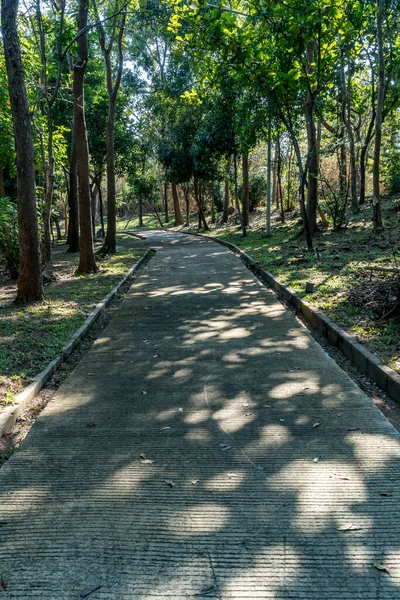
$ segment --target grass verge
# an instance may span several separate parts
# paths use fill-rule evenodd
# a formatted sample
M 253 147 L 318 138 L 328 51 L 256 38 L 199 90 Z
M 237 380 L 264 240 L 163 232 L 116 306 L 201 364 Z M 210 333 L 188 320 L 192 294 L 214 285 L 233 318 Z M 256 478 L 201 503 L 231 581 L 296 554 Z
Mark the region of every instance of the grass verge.
M 234 243 L 249 254 L 258 263 L 312 305 L 326 314 L 336 323 L 368 348 L 393 369 L 400 372 L 400 317 L 395 313 L 391 318 L 383 319 L 365 305 L 359 305 L 350 300 L 349 293 L 372 281 L 384 281 L 386 274 L 368 271 L 368 266 L 396 266 L 400 246 L 399 217 L 392 199 L 383 203 L 385 229 L 379 236 L 373 233 L 371 223 L 371 207 L 366 204 L 358 215 L 350 215 L 346 227 L 337 231 L 321 231 L 314 240 L 316 250 L 314 254 L 307 251 L 303 235 L 299 235 L 299 215 L 286 215 L 286 223 L 282 224 L 277 214 L 273 217 L 271 237 L 265 237 L 265 216 L 261 210 L 251 216 L 251 226 L 246 237 L 243 237 L 239 225 L 213 226 L 208 234 Z M 308 281 L 315 284 L 315 292 L 306 294 L 305 285 Z
M 79 256 L 66 253 L 67 247 L 62 244 L 54 248 L 54 268 L 58 280 L 45 286 L 45 297 L 43 302 L 22 307 L 14 305 L 12 301 L 15 291 L 15 283 L 4 282 L 0 288 L 0 407 L 12 404 L 17 393 L 39 372 L 52 360 L 60 354 L 62 347 L 80 326 L 99 301 L 113 288 L 132 265 L 144 255 L 145 251 L 133 247 L 134 240 L 130 235 L 118 234 L 118 253 L 99 262 L 99 273 L 87 276 L 74 276 Z

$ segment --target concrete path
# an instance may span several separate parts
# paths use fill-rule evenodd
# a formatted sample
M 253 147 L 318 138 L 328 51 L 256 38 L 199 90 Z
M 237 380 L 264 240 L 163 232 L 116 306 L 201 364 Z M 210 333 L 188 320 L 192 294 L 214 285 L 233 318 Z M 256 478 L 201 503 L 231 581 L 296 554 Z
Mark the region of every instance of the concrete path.
M 175 234 L 153 233 L 144 244 L 160 246 L 157 255 L 139 275 L 115 317 L 42 414 L 19 450 L 0 471 L 0 576 L 7 591 L 0 590 L 0 599 L 72 600 L 98 586 L 88 600 L 147 600 L 199 598 L 285 600 L 400 600 L 400 436 L 381 413 L 230 251 L 212 242 Z M 374 561 L 390 573 L 377 570 Z

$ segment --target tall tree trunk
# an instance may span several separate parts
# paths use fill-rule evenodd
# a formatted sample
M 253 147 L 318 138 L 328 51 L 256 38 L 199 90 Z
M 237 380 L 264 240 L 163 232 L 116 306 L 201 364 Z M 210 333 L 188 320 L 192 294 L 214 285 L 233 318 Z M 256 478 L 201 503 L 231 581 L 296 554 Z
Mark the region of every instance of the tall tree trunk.
M 343 125 L 340 130 L 341 141 L 339 151 L 339 159 L 340 163 L 339 168 L 339 184 L 340 194 L 343 199 L 347 193 L 347 156 L 345 140 L 345 130 Z
M 278 206 L 280 206 L 281 217 L 281 221 L 284 225 L 285 221 L 285 215 L 284 210 L 283 195 L 281 175 L 281 162 L 282 164 L 281 155 L 280 138 L 279 133 L 276 144 L 275 155 L 276 164 L 277 190 L 278 195 L 279 193 L 278 202 Z
M 310 231 L 312 232 L 316 231 L 317 227 L 316 221 L 318 193 L 317 179 L 318 177 L 318 166 L 315 122 L 314 113 L 314 97 L 309 93 L 305 105 L 305 112 L 307 132 L 308 150 L 308 168 L 307 207 L 307 214 Z
M 223 219 L 223 222 L 226 223 L 228 222 L 229 214 L 230 194 L 229 185 L 230 161 L 230 156 L 227 161 L 226 167 L 224 193 Z
M 70 253 L 75 253 L 79 251 L 79 214 L 78 191 L 77 168 L 76 151 L 75 142 L 74 127 L 72 127 L 71 136 L 70 170 L 69 171 L 69 191 L 68 195 L 69 217 L 68 242 L 69 246 L 68 251 Z
M 77 274 L 85 274 L 98 272 L 94 255 L 91 212 L 89 172 L 89 156 L 84 101 L 84 78 L 88 57 L 88 40 L 86 31 L 88 10 L 88 0 L 80 0 L 78 12 L 78 31 L 84 31 L 77 40 L 78 50 L 78 58 L 73 67 L 73 99 L 74 127 L 77 168 L 79 203 L 80 247 L 80 255 Z
M 342 103 L 342 119 L 346 129 L 349 142 L 350 169 L 351 195 L 351 206 L 352 212 L 356 213 L 359 211 L 358 200 L 357 177 L 357 167 L 356 154 L 355 139 L 353 127 L 351 120 L 351 75 L 351 65 L 347 56 L 346 58 L 346 62 L 348 66 L 348 79 L 346 83 L 344 64 L 344 51 L 342 51 L 340 64 Z
M 214 200 L 215 191 L 214 184 L 212 185 L 211 196 L 211 223 L 214 224 L 215 224 L 216 219 L 215 218 L 215 198 Z
M 95 239 L 96 235 L 96 212 L 97 208 L 98 190 L 97 180 L 99 176 L 97 172 L 92 183 L 90 187 L 91 195 L 91 204 L 92 222 L 92 226 L 93 236 Z
M 237 161 L 237 154 L 235 149 L 234 158 L 234 178 L 235 200 L 236 218 L 235 223 L 237 223 L 238 217 L 241 221 L 241 213 L 239 200 L 238 183 Z
M 18 209 L 19 241 L 20 256 L 18 286 L 16 302 L 21 303 L 41 300 L 43 293 L 42 275 L 35 188 L 35 174 L 34 153 L 29 108 L 27 98 L 17 25 L 18 0 L 2 0 L 1 12 L 2 22 L 2 33 L 8 81 L 8 85 L 14 130 L 17 168 L 17 187 Z
M 106 163 L 107 177 L 107 231 L 102 251 L 107 254 L 112 254 L 116 252 L 116 193 L 115 170 L 114 132 L 115 122 L 116 98 L 109 98 L 109 109 L 107 122 L 106 145 L 106 149 L 107 159 Z
M 97 182 L 98 189 L 99 207 L 100 224 L 101 228 L 101 237 L 104 238 L 105 234 L 104 220 L 103 201 L 101 184 L 102 182 L 102 172 L 100 172 Z
M 246 236 L 246 230 L 249 224 L 249 169 L 248 152 L 244 150 L 242 157 L 242 230 L 243 236 Z
M 316 216 L 317 212 L 318 192 L 318 167 L 317 140 L 315 120 L 315 98 L 311 90 L 309 89 L 305 103 L 305 117 L 307 134 L 308 168 L 308 182 L 307 205 L 307 215 L 309 224 L 309 228 L 312 233 L 317 230 Z M 309 42 L 306 47 L 307 63 L 307 72 L 311 74 L 314 67 L 314 42 Z
M 3 169 L 0 165 L 0 198 L 5 196 L 4 177 Z
M 272 151 L 271 128 L 271 124 L 269 121 L 268 128 L 267 151 L 267 187 L 266 210 L 266 226 L 265 233 L 267 237 L 271 237 L 271 157 Z
M 60 21 L 57 46 L 57 56 L 58 60 L 56 80 L 52 87 L 51 93 L 48 84 L 46 36 L 45 29 L 43 24 L 40 0 L 36 0 L 36 15 L 39 37 L 39 51 L 42 69 L 41 74 L 41 85 L 40 89 L 43 90 L 46 109 L 47 133 L 47 162 L 43 159 L 44 185 L 44 206 L 42 214 L 43 224 L 43 242 L 42 240 L 44 269 L 47 271 L 52 271 L 51 232 L 52 223 L 51 216 L 55 178 L 55 161 L 53 143 L 53 128 L 52 109 L 58 93 L 61 81 L 62 60 L 61 53 L 63 39 L 65 4 L 65 0 L 61 0 L 58 6 L 58 10 L 62 14 L 58 15 Z
M 139 207 L 138 221 L 138 225 L 141 229 L 143 226 L 143 204 L 142 197 L 139 197 L 138 207 Z
M 166 180 L 164 183 L 164 201 L 165 219 L 165 223 L 169 223 L 169 219 L 168 202 L 168 184 Z
M 273 167 L 272 190 L 272 203 L 274 203 L 277 210 L 279 210 L 279 206 L 280 206 L 278 190 L 277 185 L 277 180 L 278 162 L 277 158 L 278 154 L 278 140 L 275 145 L 274 154 Z
M 106 166 L 107 174 L 107 231 L 105 240 L 103 245 L 102 252 L 112 254 L 116 252 L 116 190 L 114 137 L 116 106 L 117 97 L 121 82 L 123 67 L 123 40 L 126 17 L 126 13 L 116 11 L 112 23 L 110 39 L 107 44 L 105 31 L 103 23 L 100 18 L 95 0 L 94 5 L 97 22 L 96 26 L 98 31 L 100 46 L 104 57 L 106 72 L 106 85 L 108 97 L 108 113 L 106 133 L 106 148 L 107 162 Z M 115 82 L 113 78 L 112 51 L 115 40 L 117 40 L 118 58 L 116 68 Z
M 298 189 L 299 201 L 305 236 L 306 234 L 307 247 L 309 251 L 313 251 L 313 246 L 312 235 L 309 223 L 305 200 L 305 192 L 306 174 L 303 167 L 302 158 L 300 148 L 293 126 L 289 112 L 288 117 L 285 114 L 281 109 L 280 116 L 290 136 L 295 153 L 298 167 L 298 173 L 299 185 Z
M 186 227 L 190 227 L 190 207 L 189 186 L 189 182 L 186 182 L 184 185 L 185 204 L 186 212 L 186 221 L 185 225 Z
M 175 225 L 178 226 L 183 225 L 183 220 L 180 207 L 177 186 L 175 182 L 172 182 L 171 185 L 172 191 L 173 203 L 175 219 Z
M 383 230 L 383 224 L 381 210 L 380 187 L 380 166 L 381 144 L 382 132 L 383 114 L 385 91 L 385 71 L 384 52 L 383 29 L 383 0 L 376 0 L 377 8 L 377 32 L 378 54 L 378 83 L 375 126 L 375 139 L 374 150 L 373 173 L 373 227 L 376 232 Z

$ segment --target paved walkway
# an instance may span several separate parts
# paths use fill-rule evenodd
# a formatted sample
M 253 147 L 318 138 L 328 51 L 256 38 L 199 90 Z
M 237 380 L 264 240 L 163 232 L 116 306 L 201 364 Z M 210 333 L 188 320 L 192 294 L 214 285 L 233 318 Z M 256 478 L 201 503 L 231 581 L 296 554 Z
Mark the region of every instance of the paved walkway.
M 157 255 L 141 272 L 113 320 L 50 403 L 19 450 L 0 471 L 0 575 L 7 590 L 0 593 L 0 599 L 73 600 L 98 585 L 102 587 L 88 596 L 89 600 L 149 600 L 193 598 L 287 600 L 400 600 L 400 446 L 398 433 L 367 398 L 231 252 L 212 242 L 181 235 L 154 233 L 143 244 L 160 246 Z M 391 575 L 372 566 L 375 561 L 385 567 Z M 351 525 L 361 528 L 341 532 Z

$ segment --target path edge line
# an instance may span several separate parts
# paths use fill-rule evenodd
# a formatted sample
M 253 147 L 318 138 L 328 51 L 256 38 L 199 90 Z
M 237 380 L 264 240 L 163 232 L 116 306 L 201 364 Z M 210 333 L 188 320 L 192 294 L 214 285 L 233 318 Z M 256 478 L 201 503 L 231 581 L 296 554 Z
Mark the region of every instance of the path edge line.
M 185 234 L 204 238 L 219 243 L 239 255 L 242 261 L 248 269 L 254 273 L 263 284 L 271 288 L 276 292 L 278 297 L 284 300 L 302 314 L 306 321 L 313 325 L 330 343 L 339 348 L 342 352 L 359 370 L 373 381 L 396 402 L 400 402 L 400 375 L 386 365 L 353 337 L 339 327 L 322 312 L 316 309 L 299 297 L 294 290 L 283 284 L 271 273 L 264 269 L 245 252 L 233 243 L 207 235 L 193 232 L 180 232 Z
M 73 333 L 69 341 L 62 347 L 60 355 L 54 359 L 39 373 L 35 376 L 32 380 L 16 397 L 15 403 L 0 412 L 0 438 L 4 436 L 11 428 L 15 423 L 18 417 L 32 400 L 39 393 L 46 383 L 57 370 L 67 359 L 90 330 L 103 311 L 114 299 L 121 288 L 127 281 L 133 273 L 137 271 L 146 259 L 154 253 L 155 249 L 151 248 L 133 265 L 114 287 L 95 307 L 89 314 L 82 325 Z

